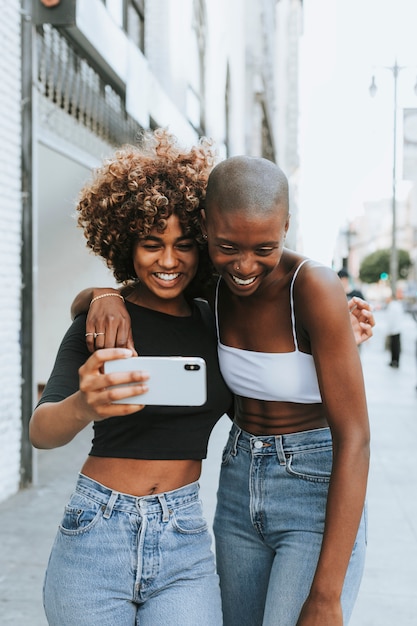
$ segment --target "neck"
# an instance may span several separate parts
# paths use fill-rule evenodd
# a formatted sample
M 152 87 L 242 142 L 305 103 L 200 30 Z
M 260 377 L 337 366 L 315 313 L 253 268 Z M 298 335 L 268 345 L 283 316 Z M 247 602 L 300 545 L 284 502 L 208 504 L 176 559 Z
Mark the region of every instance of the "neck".
M 183 294 L 177 298 L 173 299 L 166 299 L 160 298 L 151 292 L 147 290 L 140 284 L 138 284 L 127 298 L 130 302 L 143 307 L 177 317 L 188 317 L 191 313 L 191 308 Z

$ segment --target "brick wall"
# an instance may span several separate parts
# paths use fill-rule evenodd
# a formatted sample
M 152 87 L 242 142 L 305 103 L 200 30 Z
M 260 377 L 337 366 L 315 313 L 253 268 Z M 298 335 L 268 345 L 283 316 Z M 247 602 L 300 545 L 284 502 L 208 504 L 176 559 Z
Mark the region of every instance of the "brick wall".
M 1 15 L 0 26 L 0 40 L 2 44 L 2 53 L 0 57 L 0 308 L 0 501 L 17 491 L 19 484 L 21 424 L 20 390 L 21 368 L 21 355 L 19 338 L 20 328 L 20 286 L 21 282 L 20 261 L 21 232 L 20 171 L 21 132 L 20 119 L 21 112 L 20 105 L 21 76 L 20 63 L 20 0 L 0 0 Z

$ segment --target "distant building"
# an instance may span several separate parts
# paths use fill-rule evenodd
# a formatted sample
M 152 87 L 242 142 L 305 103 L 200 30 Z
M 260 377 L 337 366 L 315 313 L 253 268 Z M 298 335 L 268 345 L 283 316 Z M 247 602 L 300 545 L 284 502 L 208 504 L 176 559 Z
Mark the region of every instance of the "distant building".
M 413 263 L 407 278 L 408 282 L 417 285 L 417 109 L 405 108 L 403 112 L 403 122 L 398 132 L 402 134 L 402 167 L 398 174 L 396 186 L 396 244 L 398 249 L 406 250 L 409 254 Z M 354 276 L 358 276 L 361 262 L 366 256 L 380 249 L 391 249 L 392 243 L 392 196 L 363 203 L 363 214 L 355 218 L 340 232 L 335 251 L 335 268 L 340 267 L 342 259 L 349 265 L 349 270 Z

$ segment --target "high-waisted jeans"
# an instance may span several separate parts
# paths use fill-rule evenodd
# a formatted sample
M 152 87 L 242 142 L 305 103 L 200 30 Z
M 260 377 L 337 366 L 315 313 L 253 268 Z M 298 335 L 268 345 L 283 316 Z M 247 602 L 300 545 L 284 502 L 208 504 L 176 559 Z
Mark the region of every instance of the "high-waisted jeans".
M 66 507 L 51 554 L 45 578 L 44 602 L 48 623 L 53 626 L 152 626 L 168 624 L 172 626 L 222 626 L 220 591 L 207 524 L 202 515 L 198 483 L 194 483 L 175 490 L 157 495 L 136 497 L 114 491 L 80 474 L 75 491 Z
M 295 626 L 313 579 L 322 542 L 329 480 L 332 467 L 332 444 L 330 430 L 326 428 L 279 436 L 254 436 L 233 425 L 223 455 L 214 528 L 218 569 L 222 595 L 224 626 Z M 344 583 L 342 602 L 345 626 L 348 622 L 358 591 L 363 570 L 366 540 L 366 517 L 364 511 Z

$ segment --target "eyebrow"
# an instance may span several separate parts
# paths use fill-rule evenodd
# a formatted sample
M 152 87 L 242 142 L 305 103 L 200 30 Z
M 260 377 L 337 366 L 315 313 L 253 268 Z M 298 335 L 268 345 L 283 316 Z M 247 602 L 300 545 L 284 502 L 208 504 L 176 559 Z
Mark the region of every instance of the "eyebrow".
M 275 246 L 279 244 L 281 242 L 278 240 L 272 240 L 274 241 L 269 241 L 263 242 L 256 244 L 256 247 L 262 247 Z M 223 237 L 217 237 L 217 242 L 219 243 L 223 243 L 231 245 L 235 245 L 235 241 L 227 239 Z
M 153 241 L 158 242 L 162 241 L 162 237 L 160 237 L 153 235 L 147 235 L 145 236 L 140 238 L 141 241 Z M 177 238 L 176 237 L 176 242 L 187 240 L 191 240 L 194 241 L 194 238 L 190 235 L 183 235 Z

